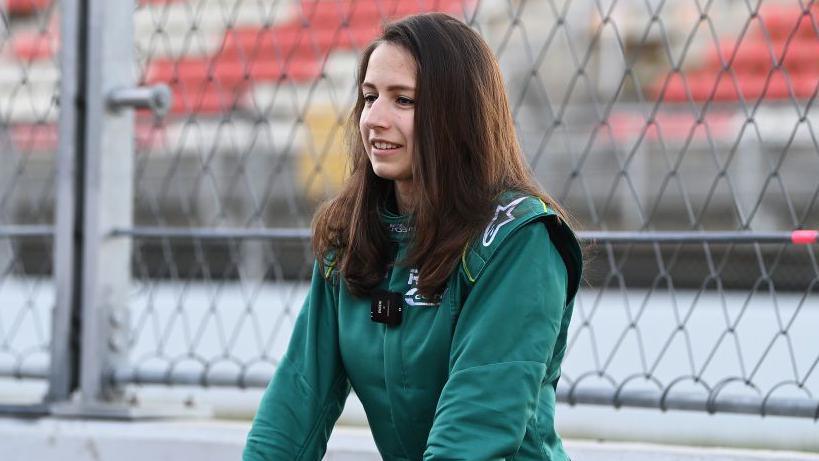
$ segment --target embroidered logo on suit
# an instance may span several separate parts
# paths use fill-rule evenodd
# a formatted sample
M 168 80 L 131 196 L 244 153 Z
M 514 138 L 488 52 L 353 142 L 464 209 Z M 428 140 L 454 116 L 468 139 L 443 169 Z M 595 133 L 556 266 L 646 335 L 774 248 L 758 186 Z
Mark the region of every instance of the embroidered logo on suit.
M 488 247 L 493 242 L 499 231 L 503 226 L 514 220 L 514 217 L 512 213 L 517 206 L 528 197 L 524 196 L 516 199 L 506 205 L 498 205 L 492 220 L 485 230 L 483 236 L 482 242 L 483 246 Z
M 424 297 L 418 292 L 418 288 L 413 285 L 417 285 L 418 275 L 418 269 L 412 268 L 410 272 L 408 283 L 411 287 L 405 294 L 404 298 L 405 302 L 408 306 L 437 306 L 440 302 L 440 295 L 434 299 L 430 300 Z

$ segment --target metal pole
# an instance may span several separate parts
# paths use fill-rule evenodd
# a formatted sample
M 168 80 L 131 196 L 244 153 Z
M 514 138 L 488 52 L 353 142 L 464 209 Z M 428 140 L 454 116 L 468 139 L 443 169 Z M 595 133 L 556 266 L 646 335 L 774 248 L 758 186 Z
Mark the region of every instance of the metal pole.
M 42 225 L 0 225 L 0 238 L 16 238 L 31 237 L 50 238 L 54 236 L 54 229 L 52 226 Z M 60 212 L 59 208 L 61 204 L 66 204 L 67 201 L 61 200 L 62 196 L 57 198 L 58 216 Z M 59 164 L 58 167 L 58 176 L 57 182 L 58 191 L 60 186 L 59 169 Z
M 57 402 L 68 400 L 78 384 L 78 374 L 77 314 L 79 289 L 78 262 L 80 243 L 75 237 L 81 214 L 77 204 L 81 199 L 81 191 L 77 189 L 78 153 L 82 151 L 81 145 L 84 107 L 81 86 L 83 69 L 81 46 L 84 42 L 84 29 L 81 25 L 83 4 L 75 0 L 63 0 L 60 5 L 60 45 L 60 105 L 56 183 L 56 207 L 55 228 L 31 229 L 17 229 L 32 234 L 36 232 L 53 232 L 54 238 L 53 264 L 56 293 L 52 325 L 48 401 Z
M 818 243 L 819 230 L 797 230 L 795 231 L 761 232 L 745 231 L 640 231 L 636 232 L 622 231 L 593 231 L 579 232 L 578 237 L 585 241 L 603 243 L 665 243 L 693 244 L 700 243 L 731 244 L 748 244 L 752 243 L 769 244 L 792 244 L 805 245 Z
M 267 386 L 272 376 L 270 373 L 264 372 L 248 371 L 240 373 L 226 370 L 202 372 L 181 369 L 170 372 L 166 369 L 161 367 L 156 368 L 144 367 L 138 368 L 129 367 L 116 370 L 113 376 L 115 382 L 126 384 L 130 383 L 143 384 L 172 385 L 182 385 L 216 387 L 263 388 Z
M 86 39 L 85 43 L 84 78 L 81 82 L 85 98 L 82 164 L 78 173 L 82 175 L 82 202 L 77 217 L 81 219 L 79 264 L 81 329 L 80 346 L 79 398 L 70 404 L 53 407 L 54 414 L 111 417 L 129 417 L 129 411 L 120 388 L 110 380 L 110 372 L 117 363 L 127 359 L 128 309 L 127 303 L 130 281 L 131 240 L 107 238 L 113 228 L 132 225 L 133 189 L 134 115 L 132 109 L 114 110 L 108 105 L 108 95 L 115 89 L 133 86 L 135 79 L 135 67 L 133 37 L 134 0 L 84 0 L 83 16 Z
M 131 239 L 107 239 L 111 228 L 132 225 L 133 190 L 134 110 L 110 110 L 106 96 L 115 89 L 132 86 L 135 82 L 135 66 L 133 36 L 134 0 L 88 0 L 88 31 L 86 84 L 88 104 L 85 131 L 86 147 L 84 192 L 85 196 L 82 311 L 81 396 L 84 403 L 114 402 L 122 397 L 118 389 L 113 386 L 106 374 L 117 361 L 127 359 L 126 340 L 128 320 L 127 296 L 130 283 Z
M 766 400 L 762 397 L 753 397 L 729 394 L 716 396 L 712 399 L 707 393 L 698 394 L 690 393 L 673 393 L 663 398 L 662 392 L 642 390 L 623 390 L 619 392 L 613 389 L 597 388 L 586 388 L 570 389 L 560 386 L 557 391 L 557 400 L 571 405 L 580 404 L 625 407 L 669 409 L 700 412 L 746 414 L 811 418 L 816 419 L 819 415 L 819 401 L 811 398 L 795 398 L 773 397 Z
M 131 229 L 113 229 L 111 236 L 116 237 L 157 238 L 180 238 L 184 239 L 191 238 L 210 240 L 230 239 L 241 240 L 309 240 L 312 232 L 307 228 L 259 228 L 255 229 L 239 228 L 180 228 L 158 227 L 138 227 Z
M 808 245 L 819 243 L 819 230 L 797 230 L 793 231 L 763 232 L 738 231 L 581 231 L 576 234 L 581 241 L 593 243 L 620 244 L 692 244 L 703 243 L 726 244 L 785 244 Z M 284 240 L 288 239 L 309 240 L 311 236 L 310 228 L 260 228 L 254 229 L 232 228 L 190 228 L 168 227 L 136 227 L 134 228 L 118 228 L 111 231 L 110 237 L 161 238 L 189 238 L 217 240 L 222 239 Z
M 158 116 L 170 105 L 170 95 L 162 95 L 162 89 L 135 89 L 136 71 L 134 52 L 134 0 L 81 0 L 80 19 L 84 33 L 84 60 L 80 59 L 80 92 L 85 102 L 81 129 L 76 132 L 78 137 L 77 194 L 76 212 L 64 212 L 64 220 L 57 224 L 61 239 L 77 239 L 78 248 L 73 265 L 64 255 L 60 261 L 61 270 L 71 267 L 75 268 L 74 312 L 79 314 L 79 393 L 72 401 L 52 404 L 51 413 L 60 416 L 124 419 L 208 415 L 201 409 L 186 409 L 182 406 L 136 407 L 125 400 L 123 384 L 113 379 L 114 370 L 127 366 L 128 356 L 130 271 L 132 238 L 112 238 L 113 229 L 132 227 L 134 195 L 134 105 L 140 106 L 144 96 L 151 96 L 150 106 Z M 69 215 L 75 217 L 77 224 L 76 233 L 69 226 Z

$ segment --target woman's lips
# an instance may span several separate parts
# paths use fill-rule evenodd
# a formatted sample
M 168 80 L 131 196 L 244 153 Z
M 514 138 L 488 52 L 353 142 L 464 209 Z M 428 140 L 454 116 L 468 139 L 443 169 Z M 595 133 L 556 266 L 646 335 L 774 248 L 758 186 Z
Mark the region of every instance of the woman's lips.
M 404 146 L 400 146 L 396 147 L 387 149 L 380 149 L 374 146 L 376 145 L 371 145 L 371 151 L 373 155 L 386 156 L 393 155 L 399 152 Z

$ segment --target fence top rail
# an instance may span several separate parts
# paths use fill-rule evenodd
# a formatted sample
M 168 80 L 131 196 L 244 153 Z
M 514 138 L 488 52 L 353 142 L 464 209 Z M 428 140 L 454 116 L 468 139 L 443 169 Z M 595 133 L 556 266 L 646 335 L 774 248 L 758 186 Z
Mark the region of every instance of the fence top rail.
M 578 238 L 584 242 L 614 244 L 641 243 L 679 243 L 778 244 L 811 245 L 819 243 L 819 230 L 796 230 L 767 232 L 745 231 L 578 231 Z M 311 236 L 310 228 L 260 228 L 254 229 L 232 228 L 180 228 L 158 227 L 135 227 L 128 229 L 115 229 L 109 233 L 109 237 L 128 237 L 153 239 L 170 238 L 191 238 L 209 240 L 223 240 L 227 239 L 246 240 L 309 240 Z M 42 225 L 0 225 L 0 238 L 43 237 L 51 237 L 55 234 L 53 226 Z
M 819 230 L 797 230 L 791 231 L 756 232 L 752 231 L 578 231 L 579 239 L 586 242 L 597 243 L 677 243 L 780 244 L 811 245 L 819 242 Z M 191 238 L 212 240 L 235 239 L 239 240 L 256 239 L 288 239 L 309 240 L 311 236 L 310 228 L 261 228 L 253 229 L 231 228 L 178 228 L 156 227 L 136 227 L 131 229 L 116 229 L 110 233 L 110 237 L 161 238 Z
M 0 238 L 40 237 L 52 237 L 54 234 L 54 227 L 49 225 L 0 225 Z

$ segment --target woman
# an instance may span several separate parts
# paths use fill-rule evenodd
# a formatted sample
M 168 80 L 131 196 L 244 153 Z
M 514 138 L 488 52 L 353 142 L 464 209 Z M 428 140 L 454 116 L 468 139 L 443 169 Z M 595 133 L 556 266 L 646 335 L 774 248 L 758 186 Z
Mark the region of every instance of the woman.
M 314 250 L 318 258 L 308 297 L 296 323 L 291 342 L 262 400 L 245 448 L 244 460 L 321 460 L 328 438 L 351 387 L 362 402 L 378 449 L 385 460 L 481 459 L 568 460 L 554 427 L 555 389 L 566 344 L 566 335 L 581 269 L 580 250 L 557 205 L 535 185 L 518 145 L 499 67 L 485 42 L 465 24 L 442 13 L 413 16 L 385 27 L 384 34 L 364 51 L 358 73 L 359 95 L 350 119 L 351 176 L 340 194 L 319 211 L 314 221 Z

